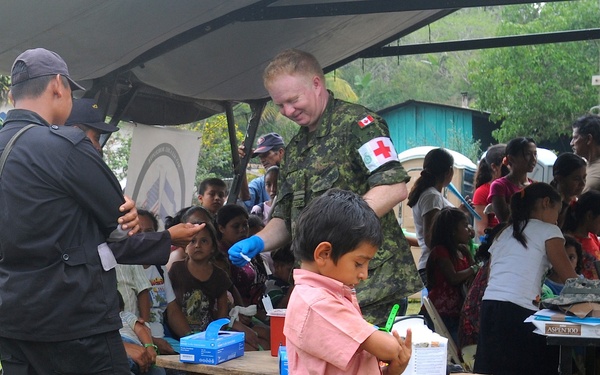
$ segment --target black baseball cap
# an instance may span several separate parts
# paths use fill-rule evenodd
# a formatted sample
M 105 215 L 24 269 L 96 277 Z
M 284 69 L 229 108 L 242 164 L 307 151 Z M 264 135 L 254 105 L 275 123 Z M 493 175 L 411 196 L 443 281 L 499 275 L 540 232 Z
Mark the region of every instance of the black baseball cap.
M 101 133 L 111 133 L 119 130 L 119 128 L 111 124 L 106 123 L 104 120 L 105 116 L 101 108 L 99 108 L 95 99 L 81 98 L 83 99 L 73 99 L 73 105 L 71 113 L 68 119 L 66 120 L 65 125 L 70 126 L 79 124 L 88 126 L 97 130 Z
M 59 74 L 67 79 L 72 90 L 86 90 L 70 78 L 67 65 L 63 59 L 56 53 L 43 48 L 37 48 L 33 49 L 29 49 L 20 54 L 15 60 L 11 69 L 11 87 L 34 78 Z M 15 73 L 14 68 L 18 61 L 25 63 L 26 69 Z
M 253 151 L 252 157 L 256 157 L 260 154 L 267 152 L 274 148 L 279 147 L 279 148 L 284 147 L 284 140 L 279 134 L 275 133 L 267 133 L 259 138 L 257 142 L 257 148 Z

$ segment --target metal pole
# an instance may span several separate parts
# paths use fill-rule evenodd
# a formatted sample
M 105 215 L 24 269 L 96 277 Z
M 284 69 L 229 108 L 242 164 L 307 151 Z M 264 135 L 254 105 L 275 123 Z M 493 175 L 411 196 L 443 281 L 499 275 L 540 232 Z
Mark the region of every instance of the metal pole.
M 227 201 L 227 204 L 235 203 L 239 194 L 241 188 L 242 180 L 244 176 L 246 168 L 252 155 L 252 149 L 260 121 L 261 116 L 268 100 L 266 99 L 262 99 L 257 101 L 252 101 L 248 103 L 251 109 L 252 115 L 250 119 L 244 143 L 244 148 L 246 151 L 244 158 L 241 159 L 238 165 L 234 170 L 234 176 L 229 193 Z M 237 156 L 237 144 L 234 139 L 232 146 L 232 155 L 234 152 Z M 232 135 L 231 128 L 230 130 L 230 141 Z M 233 136 L 235 137 L 235 132 L 233 132 Z

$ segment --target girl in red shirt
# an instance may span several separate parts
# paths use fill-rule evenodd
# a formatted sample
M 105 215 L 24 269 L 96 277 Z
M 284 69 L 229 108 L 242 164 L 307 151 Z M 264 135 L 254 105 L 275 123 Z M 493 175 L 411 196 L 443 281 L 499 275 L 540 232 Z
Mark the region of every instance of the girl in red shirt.
M 477 272 L 478 268 L 475 264 L 468 247 L 468 243 L 471 238 L 471 233 L 467 216 L 460 209 L 447 207 L 439 211 L 434 220 L 432 228 L 432 250 L 426 265 L 428 295 L 454 340 L 457 342 L 457 336 L 460 312 L 464 301 L 464 289 L 472 281 Z

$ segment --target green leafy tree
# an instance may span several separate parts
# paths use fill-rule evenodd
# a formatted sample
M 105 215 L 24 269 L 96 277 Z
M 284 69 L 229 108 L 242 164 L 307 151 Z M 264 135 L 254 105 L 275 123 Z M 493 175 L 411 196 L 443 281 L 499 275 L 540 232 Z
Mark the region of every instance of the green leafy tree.
M 478 99 L 476 103 L 477 107 L 491 112 L 493 121 L 502 121 L 501 128 L 493 134 L 501 143 L 517 136 L 530 135 L 538 141 L 554 141 L 561 135 L 570 133 L 569 123 L 598 103 L 598 91 L 591 84 L 591 76 L 597 73 L 600 49 L 599 41 L 583 41 L 496 49 L 483 52 L 482 59 L 471 63 L 472 72 L 469 76 Z M 596 28 L 600 17 L 598 0 L 583 0 L 575 2 L 546 3 L 542 6 L 533 4 L 506 7 L 497 35 L 514 35 L 574 29 Z
M 424 54 L 356 60 L 338 69 L 338 76 L 352 83 L 355 92 L 359 95 L 358 102 L 373 110 L 379 110 L 411 99 L 460 106 L 462 101 L 462 92 L 471 92 L 468 62 L 478 58 L 482 51 L 474 50 Z M 494 35 L 496 28 L 500 21 L 500 8 L 496 7 L 462 9 L 404 37 L 391 45 L 407 45 L 468 39 Z
M 198 161 L 196 178 L 197 184 L 205 178 L 214 177 L 225 179 L 233 177 L 233 167 L 231 150 L 227 127 L 227 120 L 225 114 L 219 114 L 194 124 L 191 126 L 191 130 L 198 131 L 202 137 L 199 157 Z M 243 133 L 236 129 L 236 138 L 239 145 L 243 140 Z
M 131 136 L 131 132 L 125 131 L 122 130 L 117 132 L 112 133 L 110 137 L 103 148 L 104 159 L 106 163 L 113 172 L 119 181 L 123 181 L 126 179 L 128 170 L 128 163 L 130 155 L 132 138 Z
M 9 101 L 8 100 L 8 94 L 10 87 L 10 77 L 8 76 L 4 76 L 0 75 L 0 101 L 5 102 Z
M 10 86 L 10 77 L 8 76 L 4 76 L 0 75 L 0 103 L 4 104 L 8 103 L 8 94 Z M 0 119 L 0 128 L 2 128 L 3 120 L 4 119 Z

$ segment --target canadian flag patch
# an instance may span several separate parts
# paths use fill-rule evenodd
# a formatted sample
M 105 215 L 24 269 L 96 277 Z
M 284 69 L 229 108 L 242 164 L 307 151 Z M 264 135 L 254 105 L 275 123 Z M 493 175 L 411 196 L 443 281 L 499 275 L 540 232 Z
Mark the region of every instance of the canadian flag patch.
M 358 151 L 366 168 L 371 172 L 372 172 L 388 162 L 399 160 L 397 154 L 391 139 L 387 137 L 378 137 L 369 141 L 361 146 Z
M 366 126 L 370 124 L 374 121 L 374 118 L 371 116 L 369 115 L 367 116 L 361 120 L 358 121 L 358 124 L 360 128 L 364 128 Z

